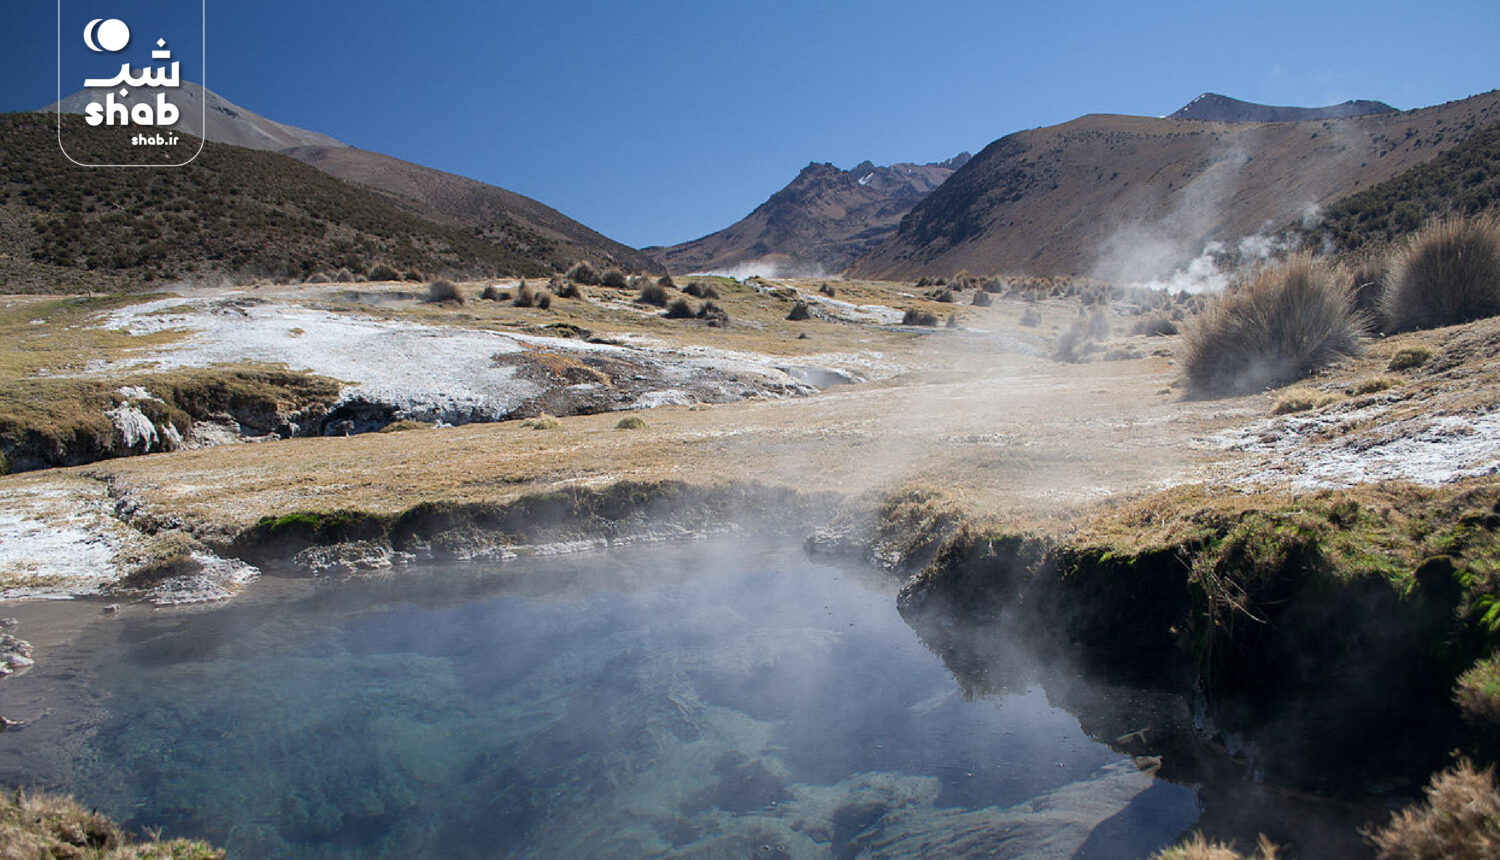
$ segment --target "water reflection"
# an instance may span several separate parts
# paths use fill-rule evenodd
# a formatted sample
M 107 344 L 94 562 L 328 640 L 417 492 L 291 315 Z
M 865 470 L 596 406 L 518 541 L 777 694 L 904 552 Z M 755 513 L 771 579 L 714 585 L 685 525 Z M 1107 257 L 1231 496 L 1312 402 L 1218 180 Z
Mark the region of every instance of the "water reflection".
M 239 856 L 663 857 L 1142 856 L 1194 824 L 1199 812 L 1193 790 L 1144 775 L 1129 754 L 1098 742 L 1062 707 L 1038 666 L 1018 659 L 998 690 L 965 689 L 894 611 L 894 583 L 872 572 L 845 570 L 743 545 L 715 544 L 656 548 L 492 569 L 426 569 L 382 579 L 303 587 L 306 592 L 193 613 L 162 613 L 120 625 L 93 682 L 107 697 L 109 715 L 74 760 L 74 792 L 133 825 L 213 838 Z

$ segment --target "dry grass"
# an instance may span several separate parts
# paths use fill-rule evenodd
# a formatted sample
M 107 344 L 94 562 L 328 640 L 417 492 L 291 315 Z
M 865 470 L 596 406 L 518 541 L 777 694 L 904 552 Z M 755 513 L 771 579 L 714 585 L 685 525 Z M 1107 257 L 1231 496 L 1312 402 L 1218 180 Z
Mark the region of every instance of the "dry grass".
M 1399 348 L 1392 356 L 1387 367 L 1391 371 L 1401 371 L 1413 369 L 1420 367 L 1430 360 L 1433 354 L 1432 350 L 1423 346 Z
M 1195 397 L 1216 397 L 1250 392 L 1289 383 L 1360 349 L 1363 319 L 1354 311 L 1347 286 L 1336 280 L 1326 267 L 1302 255 L 1279 265 L 1261 270 L 1247 283 L 1217 299 L 1183 335 L 1182 362 L 1189 395 Z
M 1459 677 L 1455 691 L 1455 699 L 1466 720 L 1472 725 L 1491 733 L 1500 728 L 1500 659 L 1493 655 L 1478 661 Z
M 1435 222 L 1416 234 L 1396 256 L 1388 277 L 1383 309 L 1394 330 L 1402 331 L 1451 325 L 1500 314 L 1500 223 L 1493 219 L 1468 219 L 1450 218 Z
M 1338 402 L 1343 398 L 1336 395 L 1308 388 L 1293 388 L 1282 392 L 1277 398 L 1271 410 L 1271 415 L 1283 415 L 1309 411 Z
M 1349 392 L 1355 396 L 1374 394 L 1388 390 L 1400 384 L 1401 379 L 1388 375 L 1381 375 L 1357 381 Z
M 619 420 L 615 425 L 615 429 L 620 430 L 640 430 L 647 429 L 648 426 L 646 421 L 638 416 L 627 416 Z
M 638 301 L 644 304 L 662 308 L 666 307 L 670 299 L 669 289 L 659 283 L 648 283 L 642 286 Z
M 1199 832 L 1195 832 L 1186 840 L 1152 855 L 1152 860 L 1274 860 L 1278 855 L 1278 848 L 1262 834 L 1255 854 L 1246 856 L 1234 849 L 1232 845 L 1209 840 Z
M 0 860 L 37 860 L 41 858 L 75 858 L 85 860 L 223 860 L 225 853 L 203 842 L 187 840 L 161 841 L 157 839 L 138 841 L 103 815 L 85 808 L 70 798 L 41 794 L 17 793 L 0 796 Z
M 461 305 L 465 303 L 465 297 L 456 284 L 450 281 L 441 279 L 431 282 L 428 286 L 427 303 L 451 303 Z
M 1500 792 L 1495 788 L 1493 768 L 1478 770 L 1467 760 L 1462 760 L 1453 767 L 1434 776 L 1425 792 L 1425 801 L 1395 814 L 1386 826 L 1371 835 L 1381 860 L 1477 860 L 1500 857 Z

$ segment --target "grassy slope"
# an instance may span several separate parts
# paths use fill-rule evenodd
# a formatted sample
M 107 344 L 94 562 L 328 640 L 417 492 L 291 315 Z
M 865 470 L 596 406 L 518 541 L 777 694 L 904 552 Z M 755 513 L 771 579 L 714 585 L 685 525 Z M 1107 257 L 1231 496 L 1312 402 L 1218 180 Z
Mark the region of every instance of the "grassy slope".
M 1348 197 L 1329 207 L 1317 227 L 1303 231 L 1310 239 L 1328 238 L 1339 251 L 1348 252 L 1383 246 L 1420 228 L 1430 218 L 1451 213 L 1473 215 L 1500 210 L 1500 123 L 1474 133 L 1431 161 L 1413 168 L 1385 182 Z
M 519 227 L 491 243 L 454 227 L 436 224 L 404 211 L 380 195 L 333 178 L 305 164 L 278 154 L 208 143 L 197 160 L 185 168 L 152 170 L 92 170 L 71 165 L 58 151 L 54 118 L 35 114 L 0 115 L 0 292 L 110 287 L 187 276 L 230 275 L 244 277 L 301 278 L 317 270 L 351 269 L 359 273 L 380 262 L 405 270 L 478 274 L 539 274 L 565 264 L 554 243 Z M 100 158 L 125 157 L 102 144 Z
M 27 858 L 76 858 L 80 860 L 223 860 L 225 853 L 202 841 L 179 839 L 164 841 L 154 838 L 138 841 L 104 816 L 89 810 L 68 798 L 19 792 L 0 796 L 0 856 L 8 860 Z

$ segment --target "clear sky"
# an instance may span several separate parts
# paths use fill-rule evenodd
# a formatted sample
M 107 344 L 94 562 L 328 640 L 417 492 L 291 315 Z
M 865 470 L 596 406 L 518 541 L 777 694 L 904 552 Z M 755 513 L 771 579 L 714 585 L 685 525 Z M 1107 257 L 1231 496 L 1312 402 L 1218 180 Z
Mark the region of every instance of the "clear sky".
M 346 3 L 299 0 L 207 0 L 207 86 L 230 100 L 278 121 L 324 132 L 351 144 L 506 187 L 534 197 L 628 245 L 670 244 L 712 232 L 742 217 L 813 160 L 848 168 L 860 162 L 932 161 L 980 148 L 1008 133 L 1099 112 L 1163 115 L 1207 90 L 1274 105 L 1322 105 L 1354 98 L 1378 98 L 1405 110 L 1500 88 L 1500 1 L 1391 3 L 1373 0 L 1275 2 L 929 2 L 585 0 L 366 0 Z M 57 8 L 53 0 L 0 0 L 0 111 L 30 110 L 55 100 Z M 128 21 L 184 0 L 87 0 Z

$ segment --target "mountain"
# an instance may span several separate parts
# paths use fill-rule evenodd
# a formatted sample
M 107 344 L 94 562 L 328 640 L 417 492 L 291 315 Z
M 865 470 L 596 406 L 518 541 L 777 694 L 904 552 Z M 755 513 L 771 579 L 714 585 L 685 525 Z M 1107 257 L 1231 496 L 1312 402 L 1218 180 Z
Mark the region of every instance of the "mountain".
M 867 160 L 847 172 L 831 164 L 810 163 L 795 179 L 734 225 L 699 239 L 677 245 L 643 249 L 664 263 L 673 273 L 724 270 L 747 264 L 765 266 L 767 273 L 838 272 L 893 234 L 904 215 L 971 158 L 966 152 L 945 161 L 927 164 L 902 163 L 877 167 Z
M 1315 108 L 1270 106 L 1243 101 L 1215 93 L 1204 93 L 1167 117 L 1171 119 L 1222 122 L 1287 122 L 1332 119 L 1396 112 L 1395 108 L 1382 102 L 1369 100 L 1352 100 L 1336 105 Z
M 182 112 L 176 130 L 207 140 L 258 150 L 277 151 L 296 146 L 345 146 L 330 136 L 273 121 L 237 105 L 194 82 L 184 81 L 172 101 Z M 60 105 L 62 113 L 83 114 L 87 105 L 99 98 L 91 90 L 81 90 L 42 109 L 42 112 L 55 113 Z M 155 92 L 148 88 L 136 88 L 129 96 L 119 100 L 128 106 L 154 100 Z M 203 130 L 206 118 L 207 131 Z
M 57 120 L 39 113 L 0 114 L 0 292 L 127 288 L 178 278 L 252 280 L 257 278 L 300 279 L 318 272 L 333 273 L 342 268 L 359 275 L 381 265 L 398 271 L 480 277 L 507 274 L 544 275 L 569 258 L 542 236 L 522 235 L 515 242 L 486 241 L 468 230 L 422 218 L 374 191 L 345 182 L 279 153 L 208 142 L 190 168 L 157 170 L 99 170 L 74 166 L 59 153 Z M 70 153 L 89 163 L 123 163 L 135 155 L 128 139 L 112 131 L 88 128 L 81 117 L 63 116 Z
M 467 230 L 515 255 L 541 261 L 549 268 L 564 269 L 578 259 L 643 271 L 659 271 L 662 266 L 649 256 L 609 238 L 539 202 L 506 189 L 354 147 L 325 135 L 270 120 L 238 105 L 193 82 L 182 83 L 178 130 L 219 143 L 286 154 L 331 175 L 378 193 L 408 212 L 441 224 Z M 85 89 L 41 110 L 47 112 L 81 113 L 97 96 Z M 150 91 L 138 89 L 122 102 L 132 105 Z
M 1019 132 L 993 142 L 908 213 L 895 236 L 851 267 L 854 276 L 896 278 L 954 274 L 962 269 L 984 274 L 1085 275 L 1126 282 L 1159 278 L 1201 255 L 1208 241 L 1233 242 L 1309 217 L 1338 200 L 1429 161 L 1500 118 L 1500 90 L 1422 110 L 1286 123 L 1226 123 L 1093 114 L 1056 126 Z
M 348 146 L 310 145 L 284 149 L 282 153 L 338 178 L 378 192 L 403 209 L 437 222 L 469 230 L 491 242 L 534 246 L 555 268 L 565 269 L 578 258 L 638 271 L 660 272 L 663 266 L 648 254 L 611 239 L 533 199 L 499 187 L 380 154 Z
M 1302 229 L 1308 239 L 1320 245 L 1326 244 L 1340 252 L 1357 251 L 1368 246 L 1379 248 L 1419 229 L 1428 219 L 1453 214 L 1473 216 L 1500 211 L 1500 121 L 1477 131 L 1432 160 L 1412 168 L 1384 182 L 1344 198 L 1328 208 L 1318 222 Z

